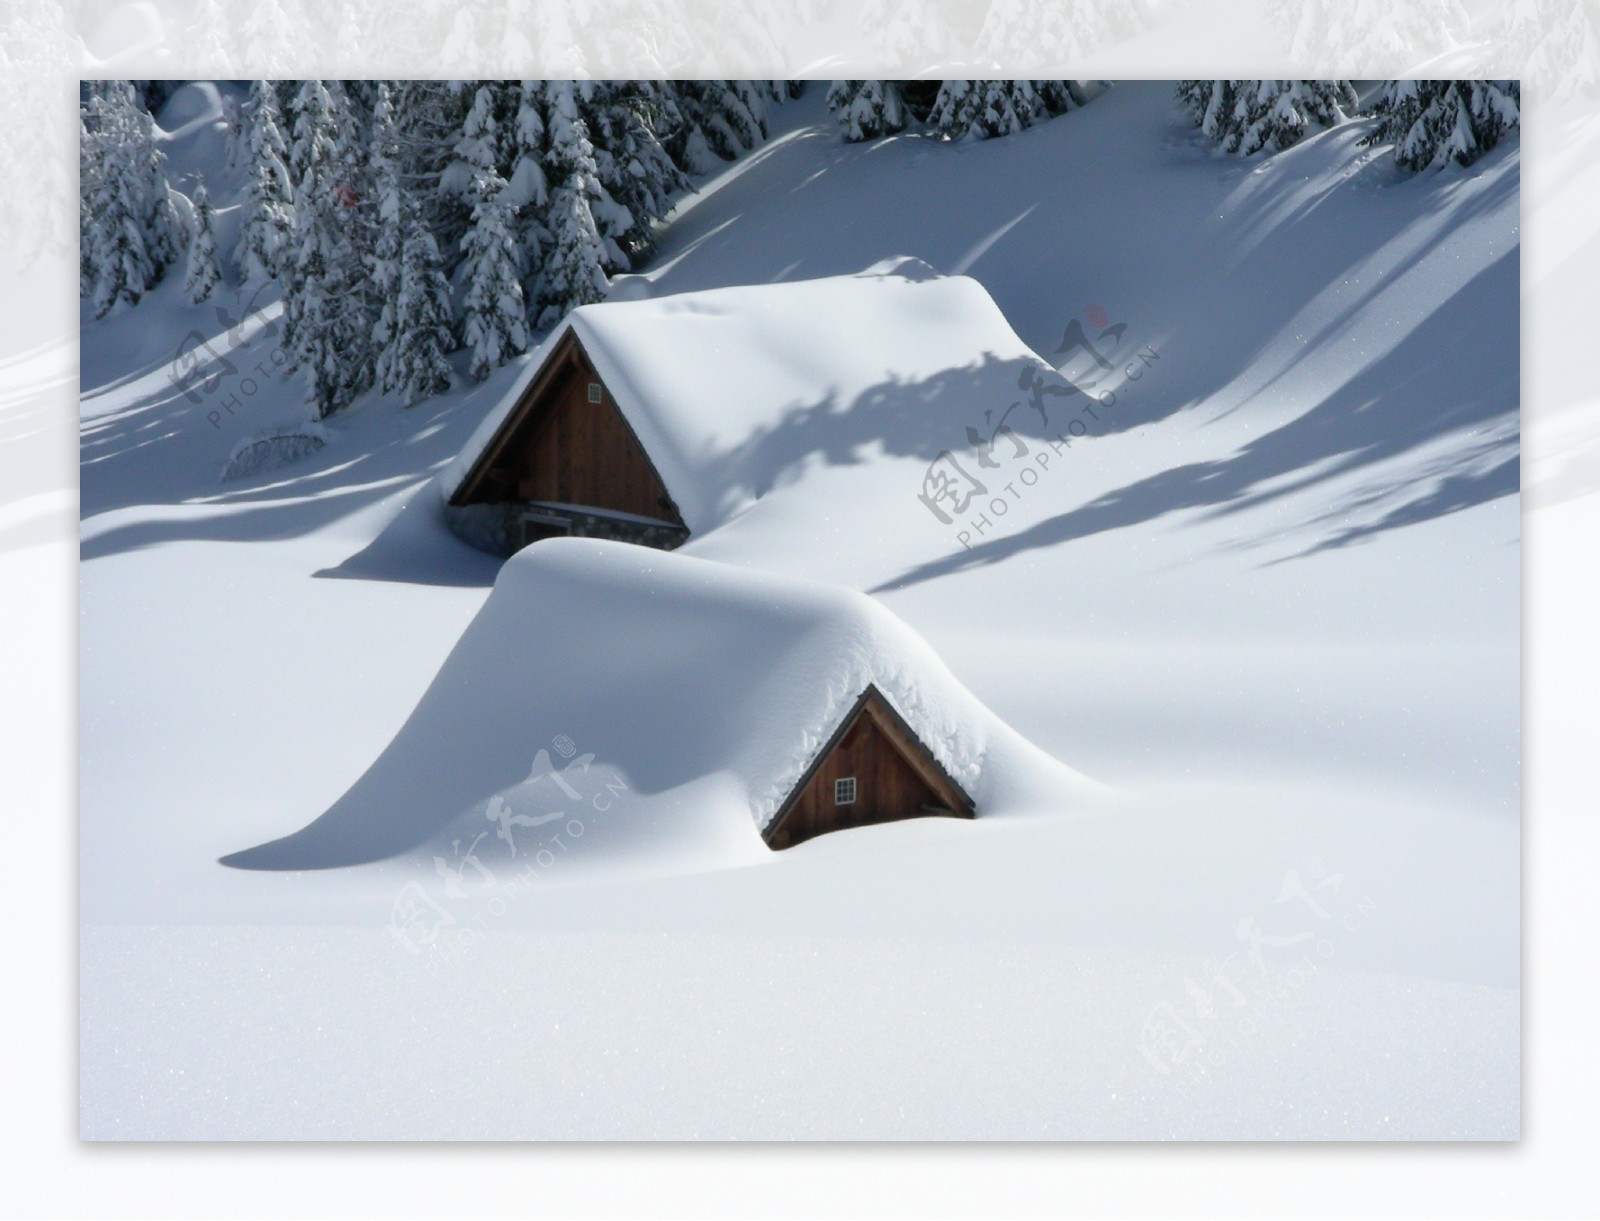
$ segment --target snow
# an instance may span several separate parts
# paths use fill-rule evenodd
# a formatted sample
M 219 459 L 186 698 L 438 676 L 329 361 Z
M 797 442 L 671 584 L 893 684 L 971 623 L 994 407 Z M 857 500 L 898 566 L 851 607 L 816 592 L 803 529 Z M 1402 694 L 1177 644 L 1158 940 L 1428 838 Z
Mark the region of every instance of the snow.
M 1095 787 L 1031 747 L 962 688 L 928 644 L 873 600 L 860 593 L 618 543 L 562 539 L 523 551 L 505 565 L 489 598 L 392 744 L 354 787 L 310 827 L 285 840 L 229 858 L 229 864 L 272 869 L 324 868 L 392 857 L 416 849 L 451 860 L 450 846 L 495 828 L 498 810 L 531 819 L 604 801 L 608 834 L 580 857 L 678 854 L 685 864 L 759 863 L 770 855 L 757 832 L 767 824 L 864 689 L 874 684 L 986 816 L 1083 810 L 1096 797 Z M 508 823 L 478 857 L 510 859 L 537 839 Z
M 530 357 L 518 378 L 443 477 L 440 491 L 452 495 L 563 335 L 574 333 L 652 460 L 693 535 L 707 534 L 761 503 L 762 514 L 799 512 L 824 495 L 835 507 L 845 498 L 879 519 L 883 533 L 913 527 L 927 511 L 914 495 L 884 495 L 896 482 L 914 490 L 932 458 L 991 410 L 997 418 L 1019 402 L 1019 380 L 1029 372 L 1047 386 L 1070 395 L 1068 383 L 1020 340 L 979 283 L 967 276 L 938 277 L 918 260 L 896 260 L 855 275 L 685 293 L 654 299 L 608 302 L 580 308 Z M 812 451 L 829 455 L 828 470 L 796 461 Z M 829 479 L 825 495 L 811 487 L 816 475 Z M 1009 426 L 1022 428 L 1022 410 L 1015 410 Z
M 1124 322 L 1103 422 L 1058 455 L 1029 408 L 1018 434 L 1051 464 L 968 548 L 917 499 L 924 472 L 991 404 L 953 391 L 910 410 L 839 412 L 815 395 L 824 382 L 847 395 L 919 350 L 889 329 L 781 378 L 799 407 L 786 449 L 739 394 L 662 426 L 735 460 L 704 503 L 684 496 L 697 535 L 678 553 L 579 563 L 598 544 L 542 543 L 502 569 L 448 533 L 434 485 L 538 357 L 489 377 L 408 409 L 370 395 L 325 423 L 329 444 L 298 464 L 223 484 L 215 476 L 242 435 L 305 414 L 300 385 L 278 375 L 189 400 L 167 376 L 174 349 L 197 329 L 240 371 L 270 360 L 275 303 L 231 345 L 212 308 L 244 303 L 232 286 L 195 308 L 170 278 L 135 308 L 83 325 L 81 714 L 82 1132 L 89 1137 L 483 1136 L 1513 1138 L 1518 1131 L 1519 884 L 1518 145 L 1503 144 L 1470 170 L 1406 179 L 1350 123 L 1249 163 L 1208 152 L 1160 83 L 1129 82 L 1020 136 L 942 148 L 909 136 L 843 146 L 817 91 L 773 112 L 774 138 L 678 205 L 651 264 L 595 310 L 691 329 L 671 301 L 860 290 L 991 319 L 925 359 L 937 371 L 992 349 L 1002 362 L 1054 359 L 1070 320 Z M 766 853 L 749 810 L 829 711 L 759 687 L 764 668 L 833 675 L 841 639 L 905 660 L 978 742 L 1027 740 L 1050 758 L 980 767 L 980 818 L 892 823 Z M 561 733 L 652 815 L 641 829 L 592 809 L 582 833 L 512 823 L 514 859 L 477 806 L 512 791 Z M 337 809 L 355 814 L 372 863 L 296 872 L 223 867 L 219 859 L 295 834 Z M 727 655 L 714 672 L 754 683 L 708 705 L 654 704 L 707 680 L 620 596 L 655 582 L 672 638 Z M 203 172 L 224 234 L 244 179 L 221 173 L 222 133 L 193 120 L 167 147 L 180 189 Z M 1150 1023 L 1175 1011 L 1220 1059 L 1200 1077 L 1158 1073 L 1143 1053 Z M 944 277 L 854 276 L 896 256 L 918 258 Z M 697 373 L 667 368 L 648 401 L 669 405 Z M 735 722 L 759 713 L 786 735 L 763 747 Z M 1253 954 L 1246 932 L 1323 935 Z M 411 820 L 433 820 L 398 853 L 378 838 Z M 441 724 L 480 697 L 505 719 Z M 686 472 L 716 465 L 692 446 L 662 460 Z M 717 324 L 768 341 L 775 329 L 731 315 Z M 474 821 L 488 880 L 463 860 Z

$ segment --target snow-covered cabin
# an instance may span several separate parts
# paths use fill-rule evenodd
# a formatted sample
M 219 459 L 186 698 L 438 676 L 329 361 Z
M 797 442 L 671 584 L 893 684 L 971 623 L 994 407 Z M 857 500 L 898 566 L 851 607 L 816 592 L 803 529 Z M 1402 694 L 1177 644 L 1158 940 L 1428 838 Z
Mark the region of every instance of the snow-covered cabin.
M 763 830 L 764 838 L 773 849 L 785 848 L 826 832 L 929 815 L 973 818 L 976 813 L 971 797 L 951 778 L 934 754 L 874 683 L 868 685 L 841 719 Z
M 540 848 L 542 836 L 577 818 L 582 861 L 678 855 L 698 864 L 747 862 L 834 828 L 938 814 L 979 817 L 1075 807 L 1093 791 L 1087 781 L 1022 738 L 961 685 L 926 641 L 874 598 L 835 586 L 600 539 L 551 539 L 516 553 L 503 567 L 490 596 L 402 728 L 370 768 L 322 817 L 294 835 L 229 859 L 243 867 L 297 869 L 353 864 L 421 850 L 454 861 L 453 843 L 526 856 Z
M 1047 394 L 1075 392 L 1016 335 L 982 285 L 967 276 L 940 276 L 916 260 L 901 260 L 858 274 L 600 303 L 575 310 L 541 346 L 441 479 L 452 529 L 475 545 L 503 554 L 553 534 L 601 537 L 671 548 L 729 522 L 759 499 L 827 468 L 859 467 L 866 456 L 923 464 L 1002 420 L 1018 432 L 1030 427 L 1029 388 L 1048 385 Z M 892 484 L 881 466 L 876 501 Z M 915 472 L 892 476 L 914 489 Z M 831 486 L 822 498 L 842 504 Z

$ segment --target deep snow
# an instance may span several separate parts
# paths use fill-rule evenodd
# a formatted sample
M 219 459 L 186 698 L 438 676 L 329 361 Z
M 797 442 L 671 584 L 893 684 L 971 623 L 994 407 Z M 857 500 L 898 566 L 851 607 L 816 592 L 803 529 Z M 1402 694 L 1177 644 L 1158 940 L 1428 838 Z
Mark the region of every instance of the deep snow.
M 599 819 L 528 874 L 491 862 L 486 878 L 443 840 L 366 866 L 301 873 L 226 869 L 218 859 L 297 831 L 334 807 L 396 739 L 481 608 L 499 567 L 444 530 L 433 483 L 525 366 L 409 410 L 371 400 L 327 425 L 328 445 L 302 463 L 223 484 L 217 475 L 244 436 L 303 417 L 296 390 L 272 369 L 272 303 L 229 345 L 237 297 L 191 308 L 169 281 L 138 308 L 83 327 L 81 724 L 82 1122 L 86 1136 L 486 1135 L 1510 1137 L 1518 1127 L 1518 148 L 1499 149 L 1477 172 L 1402 180 L 1351 124 L 1264 162 L 1215 157 L 1195 143 L 1160 84 L 1124 83 L 1080 111 L 1012 139 L 945 149 L 914 138 L 841 146 L 816 92 L 778 113 L 778 137 L 682 203 L 650 268 L 617 292 L 658 301 L 679 292 L 850 273 L 905 255 L 980 282 L 1021 340 L 1051 359 L 1069 324 L 1127 323 L 1097 389 L 1117 398 L 966 546 L 918 501 L 912 463 L 964 442 L 883 425 L 832 449 L 802 430 L 774 495 L 687 545 L 685 556 L 870 592 L 923 636 L 977 701 L 1067 766 L 1117 790 L 1114 812 L 1045 811 L 963 825 L 933 819 L 826 837 L 782 854 L 735 850 L 632 852 L 627 872 L 597 870 L 614 827 Z M 226 249 L 233 195 L 209 88 L 195 89 L 169 146 L 179 188 L 204 169 Z M 191 400 L 169 374 L 191 329 L 233 368 Z M 712 778 L 677 799 L 733 802 Z M 882 514 L 860 474 L 883 464 Z M 1022 416 L 1031 462 L 1049 436 Z M 1081 354 L 1065 373 L 1085 384 L 1096 372 Z
M 506 563 L 487 601 L 390 747 L 356 785 L 313 825 L 282 841 L 229 857 L 230 865 L 285 870 L 367 863 L 422 849 L 459 867 L 458 845 L 488 840 L 472 859 L 505 862 L 542 845 L 536 828 L 604 812 L 608 834 L 592 838 L 570 868 L 593 866 L 599 858 L 642 855 L 653 865 L 674 854 L 686 868 L 759 863 L 769 851 L 750 829 L 763 830 L 861 693 L 873 684 L 987 817 L 1093 808 L 1106 794 L 1027 743 L 965 691 L 927 644 L 873 599 L 853 591 L 620 543 L 563 538 L 519 552 Z
M 523 371 L 440 479 L 441 494 L 452 496 L 566 330 L 573 331 L 652 461 L 692 534 L 703 536 L 750 512 L 756 530 L 768 517 L 799 518 L 844 510 L 873 517 L 877 533 L 898 541 L 915 534 L 928 510 L 919 498 L 884 493 L 897 485 L 921 491 L 921 476 L 947 446 L 966 447 L 965 430 L 974 425 L 994 464 L 1019 450 L 1002 429 L 1022 430 L 1024 413 L 1037 412 L 1040 429 L 1054 407 L 1059 432 L 1087 399 L 1021 341 L 979 283 L 966 276 L 940 276 L 916 259 L 871 267 L 862 273 L 603 303 L 577 309 L 523 365 Z M 959 472 L 943 466 L 957 484 L 951 495 L 965 500 L 973 484 Z M 938 511 L 953 521 L 953 505 L 937 499 Z M 829 480 L 823 492 L 809 485 L 819 474 Z M 637 277 L 628 286 L 638 292 L 649 284 Z

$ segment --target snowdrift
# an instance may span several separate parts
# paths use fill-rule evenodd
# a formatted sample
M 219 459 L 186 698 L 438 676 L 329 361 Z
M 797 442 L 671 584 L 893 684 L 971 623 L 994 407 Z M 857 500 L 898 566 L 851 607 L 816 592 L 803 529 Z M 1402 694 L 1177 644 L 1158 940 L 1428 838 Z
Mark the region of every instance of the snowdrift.
M 478 858 L 533 853 L 565 827 L 591 858 L 674 855 L 694 864 L 727 864 L 766 856 L 760 832 L 857 696 L 874 682 L 976 804 L 979 817 L 1083 808 L 1098 787 L 1028 743 L 967 692 L 923 639 L 866 594 L 597 539 L 538 542 L 506 562 L 490 597 L 401 731 L 368 772 L 320 819 L 293 836 L 226 858 L 225 864 L 258 869 L 311 869 L 363 863 L 425 849 L 448 860 L 475 844 Z
M 1026 430 L 1030 395 L 1070 398 L 1078 391 L 1018 337 L 982 285 L 967 276 L 942 276 L 917 259 L 893 259 L 856 274 L 601 303 L 576 309 L 528 359 L 525 368 L 441 478 L 442 495 L 451 498 L 565 333 L 574 332 L 654 463 L 690 531 L 698 538 L 739 515 L 766 494 L 807 482 L 817 466 L 850 467 L 873 484 L 867 508 L 924 514 L 914 496 L 915 470 L 903 480 L 905 492 L 884 497 L 885 474 L 875 460 L 880 454 L 930 461 L 976 426 L 986 438 L 1002 419 L 1013 430 Z M 836 500 L 838 487 L 815 488 L 801 503 L 815 510 L 819 495 Z

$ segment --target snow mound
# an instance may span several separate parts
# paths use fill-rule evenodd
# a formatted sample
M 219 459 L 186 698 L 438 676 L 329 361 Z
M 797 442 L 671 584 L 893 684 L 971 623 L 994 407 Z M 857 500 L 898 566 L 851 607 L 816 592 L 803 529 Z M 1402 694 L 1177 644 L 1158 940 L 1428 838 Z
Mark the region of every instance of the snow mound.
M 373 766 L 322 818 L 295 835 L 227 859 L 250 868 L 302 869 L 361 863 L 417 850 L 487 840 L 476 855 L 536 851 L 540 827 L 603 822 L 605 833 L 583 841 L 602 856 L 679 856 L 701 865 L 747 860 L 767 853 L 759 834 L 865 686 L 875 685 L 975 802 L 979 816 L 1083 810 L 1099 788 L 1022 739 L 966 690 L 923 639 L 869 596 L 834 587 L 623 544 L 584 539 L 552 539 L 523 550 L 506 563 L 486 603 L 403 728 Z
M 889 453 L 925 463 L 975 425 L 1026 396 L 1018 387 L 1034 384 L 1068 396 L 1077 391 L 1018 337 L 982 285 L 967 276 L 941 276 L 918 258 L 890 258 L 858 274 L 605 302 L 577 309 L 527 360 L 526 367 L 440 479 L 445 498 L 452 496 L 563 334 L 573 331 L 652 459 L 689 529 L 698 537 L 737 516 L 766 494 L 808 481 L 817 465 L 857 468 L 876 485 L 870 500 L 882 501 L 883 479 L 867 459 Z
M 220 481 L 226 482 L 276 470 L 302 461 L 324 448 L 329 438 L 325 429 L 316 423 L 304 422 L 259 431 L 243 439 L 232 449 L 219 477 Z

